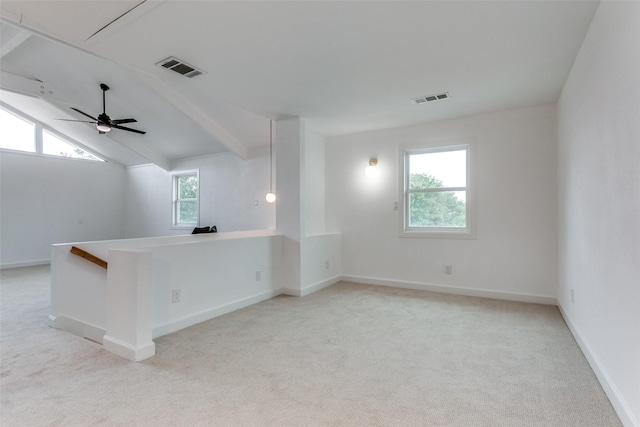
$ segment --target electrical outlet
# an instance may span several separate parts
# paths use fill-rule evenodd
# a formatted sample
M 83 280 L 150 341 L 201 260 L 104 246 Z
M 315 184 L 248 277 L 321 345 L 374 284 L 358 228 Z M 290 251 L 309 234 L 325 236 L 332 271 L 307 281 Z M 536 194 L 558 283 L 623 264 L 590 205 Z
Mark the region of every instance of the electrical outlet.
M 260 270 L 256 270 L 255 276 L 255 280 L 257 281 L 261 281 L 261 272 Z
M 172 292 L 172 303 L 176 303 L 180 302 L 181 298 L 181 293 L 180 289 L 173 289 Z
M 397 211 L 399 208 L 398 202 L 396 201 L 394 201 L 393 207 L 394 211 Z
M 331 261 L 327 260 L 325 262 L 325 269 L 329 269 L 330 267 L 330 262 Z
M 444 273 L 449 275 L 452 274 L 452 265 L 445 265 L 444 268 Z

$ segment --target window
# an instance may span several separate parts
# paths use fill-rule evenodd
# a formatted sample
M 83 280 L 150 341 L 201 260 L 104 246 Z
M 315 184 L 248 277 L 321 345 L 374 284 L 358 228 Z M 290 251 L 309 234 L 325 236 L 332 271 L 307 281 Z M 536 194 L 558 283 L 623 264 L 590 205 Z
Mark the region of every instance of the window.
M 53 155 L 81 159 L 97 161 L 104 161 L 91 154 L 86 152 L 61 138 L 48 131 L 43 130 L 42 136 L 43 146 L 43 154 Z
M 0 108 L 0 148 L 30 152 L 36 152 L 36 125 L 4 109 Z
M 42 124 L 29 118 L 11 107 L 0 107 L 0 149 L 7 149 L 32 153 L 58 156 L 79 159 L 104 162 L 105 160 L 79 147 L 79 144 L 72 142 L 67 138 L 44 128 Z
M 471 182 L 473 142 L 471 143 L 424 148 L 401 149 L 401 180 L 402 184 L 401 193 L 403 197 L 401 221 L 401 237 L 474 238 L 473 196 Z
M 199 173 L 196 169 L 195 171 L 184 171 L 173 173 L 173 226 L 176 228 L 188 228 L 197 226 L 199 219 Z

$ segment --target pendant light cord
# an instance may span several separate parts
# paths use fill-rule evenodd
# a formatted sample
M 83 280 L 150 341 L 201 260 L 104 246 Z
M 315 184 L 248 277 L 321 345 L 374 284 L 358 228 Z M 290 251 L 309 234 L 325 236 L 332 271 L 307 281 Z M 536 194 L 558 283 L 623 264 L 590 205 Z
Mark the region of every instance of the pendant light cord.
M 270 183 L 269 192 L 272 193 L 272 174 L 273 170 L 272 149 L 272 120 L 270 120 Z

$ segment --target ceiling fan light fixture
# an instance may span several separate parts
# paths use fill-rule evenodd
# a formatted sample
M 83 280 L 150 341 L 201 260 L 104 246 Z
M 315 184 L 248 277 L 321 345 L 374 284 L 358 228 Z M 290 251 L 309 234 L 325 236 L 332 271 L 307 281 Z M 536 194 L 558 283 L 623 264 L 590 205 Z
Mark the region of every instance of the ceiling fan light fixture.
M 109 124 L 102 123 L 98 123 L 97 122 L 96 127 L 99 132 L 105 133 L 111 131 L 111 126 L 107 125 Z

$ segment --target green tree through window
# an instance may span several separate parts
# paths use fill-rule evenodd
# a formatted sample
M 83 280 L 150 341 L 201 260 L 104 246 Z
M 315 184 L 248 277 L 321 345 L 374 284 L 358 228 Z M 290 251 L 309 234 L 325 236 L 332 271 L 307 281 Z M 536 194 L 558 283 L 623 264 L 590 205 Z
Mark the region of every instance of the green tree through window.
M 409 195 L 409 227 L 466 227 L 466 211 L 465 192 L 453 191 L 437 191 L 435 192 L 411 192 Z M 409 182 L 409 188 L 414 189 L 425 189 L 444 188 L 443 182 L 434 177 L 424 173 L 415 173 L 410 175 Z
M 197 173 L 192 173 L 174 174 L 174 226 L 189 226 L 198 224 L 198 178 Z

